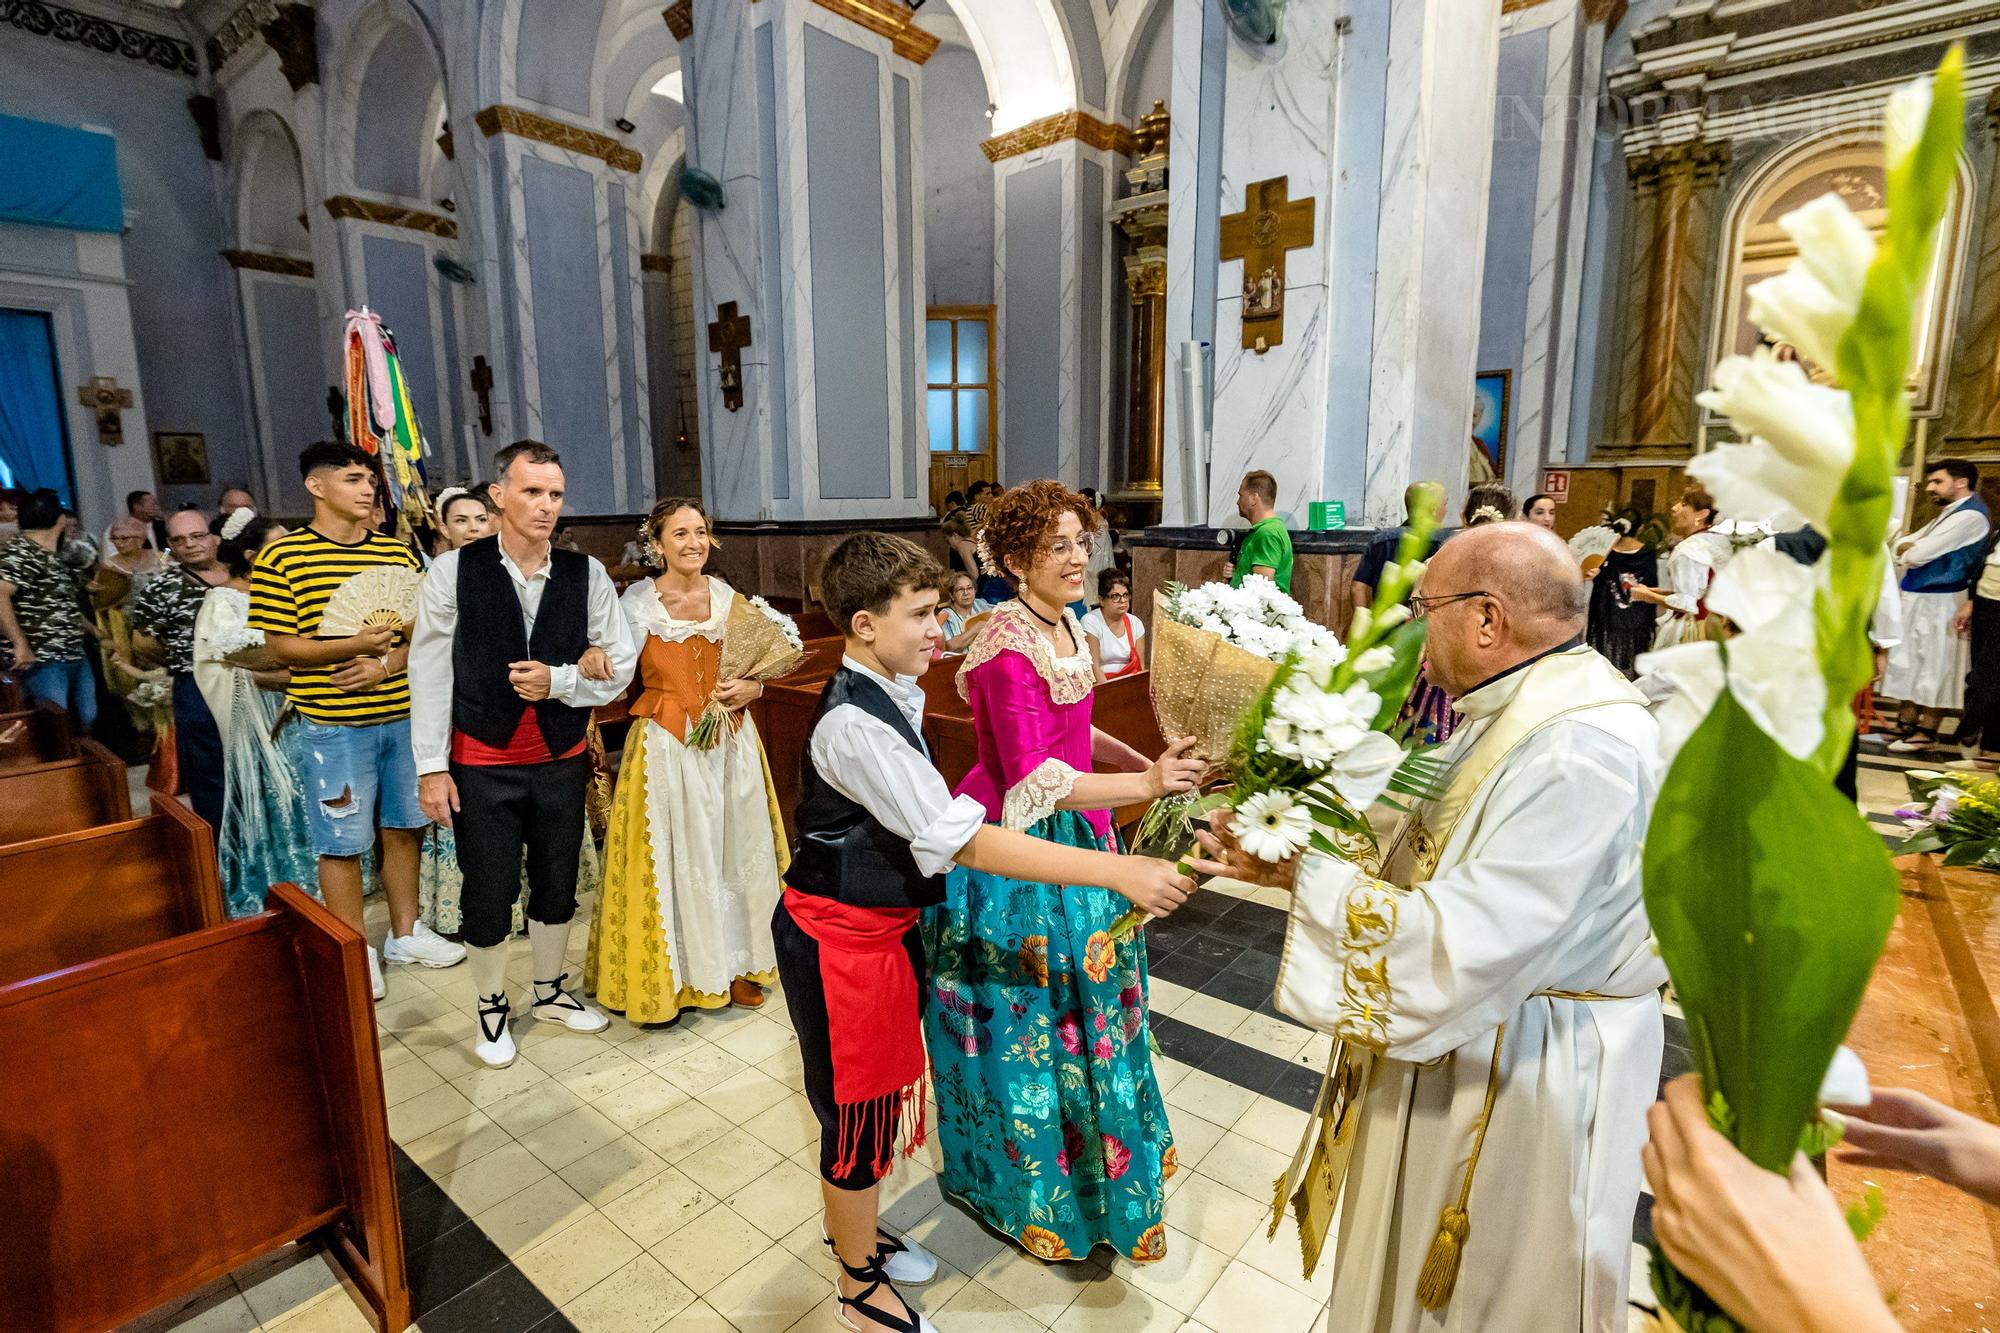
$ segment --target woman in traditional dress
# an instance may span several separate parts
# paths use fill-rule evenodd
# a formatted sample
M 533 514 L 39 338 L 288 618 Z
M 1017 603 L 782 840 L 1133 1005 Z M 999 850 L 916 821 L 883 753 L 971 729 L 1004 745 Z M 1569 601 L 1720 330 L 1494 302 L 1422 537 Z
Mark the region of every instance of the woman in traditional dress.
M 1659 618 L 1652 645 L 1656 651 L 1682 642 L 1716 640 L 1725 636 L 1722 619 L 1707 615 L 1706 596 L 1713 579 L 1734 552 L 1728 535 L 1712 529 L 1719 516 L 1712 496 L 1700 486 L 1688 486 L 1672 508 L 1669 517 L 1678 540 L 1668 554 L 1664 581 L 1658 588 L 1635 583 L 1629 590 L 1632 601 L 1659 608 Z
M 217 846 L 225 909 L 233 919 L 262 911 L 270 884 L 290 881 L 317 896 L 317 864 L 307 819 L 298 728 L 277 726 L 289 672 L 280 666 L 254 664 L 264 644 L 264 633 L 248 625 L 250 578 L 255 555 L 267 544 L 287 534 L 284 526 L 245 507 L 221 521 L 218 556 L 229 577 L 206 593 L 195 623 L 193 677 L 215 720 L 223 745 L 225 796 Z
M 419 880 L 419 920 L 441 935 L 458 936 L 462 927 L 463 876 L 458 860 L 454 830 L 435 824 L 427 832 L 422 849 Z M 440 532 L 438 553 L 455 550 L 494 532 L 494 512 L 490 501 L 480 494 L 453 486 L 440 494 L 437 504 Z M 587 824 L 580 855 L 577 888 L 578 896 L 597 891 L 601 878 L 600 856 Z M 512 930 L 517 934 L 526 934 L 525 902 L 527 893 L 524 863 L 523 882 L 512 908 Z
M 756 726 L 742 710 L 763 693 L 760 682 L 718 679 L 726 625 L 736 594 L 725 581 L 703 574 L 711 549 L 707 519 L 697 500 L 671 499 L 655 504 L 644 531 L 663 574 L 630 586 L 621 601 L 640 647 L 638 696 L 613 799 L 602 898 L 592 923 L 585 978 L 599 1002 L 636 1023 L 670 1023 L 686 1008 L 757 1007 L 776 976 L 771 921 L 788 855 L 769 771 Z M 690 749 L 683 740 L 712 698 L 729 711 L 730 721 L 714 749 Z
M 1097 680 L 1101 682 L 1146 670 L 1145 627 L 1140 618 L 1131 612 L 1131 586 L 1129 577 L 1113 567 L 1095 574 L 1100 604 L 1082 619 L 1081 627 L 1089 639 Z
M 938 1108 L 944 1187 L 1043 1260 L 1081 1258 L 1102 1243 L 1141 1263 L 1164 1256 L 1163 1187 L 1176 1168 L 1173 1140 L 1148 1049 L 1144 934 L 1113 944 L 1109 932 L 1129 904 L 1110 891 L 1021 881 L 962 869 L 950 873 L 944 905 L 927 912 L 926 937 L 934 976 L 926 995 L 926 1038 Z M 1108 850 L 1115 846 L 1110 810 L 1192 788 L 1202 767 L 1180 742 L 1154 763 L 1091 726 L 1094 670 L 1085 635 L 1065 608 L 1082 593 L 1088 561 L 1090 508 L 1083 497 L 1052 481 L 1037 481 L 996 500 L 985 524 L 982 553 L 1016 580 L 1021 594 L 997 608 L 958 675 L 973 714 L 978 759 L 959 790 L 984 802 L 989 821 L 1066 845 Z M 1094 774 L 1094 760 L 1126 771 Z
M 1592 577 L 1587 636 L 1590 645 L 1629 678 L 1636 676 L 1636 657 L 1650 649 L 1655 632 L 1656 611 L 1652 605 L 1633 600 L 1631 589 L 1638 586 L 1651 588 L 1659 583 L 1658 553 L 1631 535 L 1631 520 L 1617 517 L 1609 525 L 1620 533 Z

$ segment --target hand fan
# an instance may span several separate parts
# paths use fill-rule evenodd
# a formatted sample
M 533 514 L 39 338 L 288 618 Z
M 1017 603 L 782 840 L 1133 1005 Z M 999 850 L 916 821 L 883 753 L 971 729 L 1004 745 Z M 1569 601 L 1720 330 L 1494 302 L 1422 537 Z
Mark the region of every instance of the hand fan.
M 1604 559 L 1620 536 L 1616 530 L 1607 526 L 1599 525 L 1580 530 L 1567 543 L 1579 559 L 1582 570 L 1586 575 L 1592 575 L 1603 563 Z
M 384 565 L 366 569 L 348 579 L 332 593 L 323 611 L 318 633 L 320 638 L 343 638 L 353 636 L 369 626 L 388 625 L 404 630 L 413 623 L 418 593 L 422 579 L 421 572 L 406 567 Z

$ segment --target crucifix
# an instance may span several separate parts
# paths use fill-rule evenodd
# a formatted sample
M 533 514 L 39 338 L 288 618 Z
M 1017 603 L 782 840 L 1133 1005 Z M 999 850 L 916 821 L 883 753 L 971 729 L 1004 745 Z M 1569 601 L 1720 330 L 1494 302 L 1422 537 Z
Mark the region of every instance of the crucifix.
M 494 376 L 489 363 L 483 355 L 475 355 L 470 373 L 470 381 L 478 399 L 478 413 L 482 434 L 492 435 L 491 391 L 494 386 Z
M 1220 260 L 1243 262 L 1242 305 L 1242 346 L 1261 354 L 1283 341 L 1286 252 L 1313 243 L 1316 201 L 1310 197 L 1296 201 L 1288 200 L 1288 175 L 1251 183 L 1247 188 L 1245 211 L 1220 218 Z
M 110 376 L 93 376 L 89 383 L 78 387 L 79 404 L 95 409 L 97 433 L 100 444 L 114 447 L 123 443 L 121 411 L 133 406 L 134 400 L 132 392 L 119 386 L 115 378 Z
M 708 325 L 708 349 L 721 355 L 720 381 L 725 409 L 733 412 L 740 409 L 743 399 L 740 351 L 752 343 L 752 326 L 749 316 L 738 314 L 737 302 L 722 303 L 717 310 L 717 319 Z

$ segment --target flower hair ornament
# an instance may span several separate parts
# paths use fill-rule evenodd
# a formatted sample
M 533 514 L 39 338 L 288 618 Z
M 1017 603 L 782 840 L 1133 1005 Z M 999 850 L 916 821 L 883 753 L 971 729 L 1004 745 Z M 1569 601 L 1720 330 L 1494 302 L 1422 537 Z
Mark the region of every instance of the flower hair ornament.
M 250 523 L 259 516 L 251 506 L 242 506 L 232 512 L 224 522 L 220 531 L 221 539 L 228 541 L 236 541 Z
M 466 487 L 456 485 L 447 488 L 438 494 L 434 502 L 436 511 L 441 520 L 449 506 L 455 499 L 472 495 Z
M 982 528 L 975 540 L 975 558 L 982 572 L 994 576 L 1003 576 L 1005 572 L 993 554 Z
M 1506 521 L 1506 515 L 1496 508 L 1489 505 L 1477 508 L 1471 517 L 1470 525 L 1474 526 L 1487 522 L 1501 522 Z

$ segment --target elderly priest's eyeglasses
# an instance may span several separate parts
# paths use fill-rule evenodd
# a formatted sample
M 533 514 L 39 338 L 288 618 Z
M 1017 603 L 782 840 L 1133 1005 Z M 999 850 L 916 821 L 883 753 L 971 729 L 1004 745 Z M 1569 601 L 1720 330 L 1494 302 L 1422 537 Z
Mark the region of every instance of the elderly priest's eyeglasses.
M 1429 596 L 1410 596 L 1409 601 L 1419 616 L 1426 616 L 1439 607 L 1456 602 L 1477 598 L 1495 596 L 1486 590 L 1473 590 L 1458 593 Z

